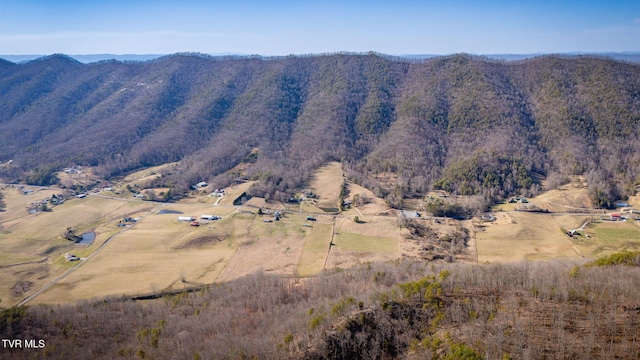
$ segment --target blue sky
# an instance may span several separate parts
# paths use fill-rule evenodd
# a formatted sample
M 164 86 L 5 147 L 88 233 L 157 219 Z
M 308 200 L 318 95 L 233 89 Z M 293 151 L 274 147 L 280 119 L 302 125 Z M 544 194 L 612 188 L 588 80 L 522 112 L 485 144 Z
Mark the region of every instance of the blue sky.
M 231 53 L 270 55 L 304 54 L 343 51 L 359 52 L 374 51 L 395 55 L 418 54 L 448 54 L 462 52 L 477 54 L 513 53 L 518 54 L 565 52 L 605 52 L 640 51 L 640 0 L 578 1 L 480 1 L 458 0 L 334 1 L 277 0 L 273 1 L 242 0 L 230 1 L 147 1 L 125 0 L 96 1 L 56 0 L 0 0 L 0 54 L 8 55 L 61 53 L 70 54 L 165 54 L 178 52 Z

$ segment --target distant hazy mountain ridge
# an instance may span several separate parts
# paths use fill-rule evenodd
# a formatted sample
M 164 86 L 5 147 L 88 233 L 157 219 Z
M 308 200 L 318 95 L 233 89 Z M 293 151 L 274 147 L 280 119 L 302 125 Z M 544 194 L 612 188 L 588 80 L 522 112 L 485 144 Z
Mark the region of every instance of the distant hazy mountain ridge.
M 181 160 L 181 170 L 160 180 L 182 190 L 197 180 L 229 181 L 219 175 L 244 161 L 249 164 L 244 176 L 261 180 L 253 193 L 286 198 L 288 192 L 307 181 L 315 168 L 330 160 L 342 160 L 348 177 L 375 190 L 393 204 L 436 187 L 486 200 L 537 191 L 541 177 L 557 183 L 566 175 L 583 174 L 589 178 L 594 201 L 606 207 L 614 199 L 629 193 L 640 179 L 640 65 L 603 58 L 584 56 L 546 56 L 511 62 L 461 55 L 402 61 L 374 55 L 339 55 L 288 57 L 267 60 L 257 57 L 217 57 L 175 55 L 144 62 L 106 61 L 84 64 L 60 54 L 21 64 L 0 60 L 0 160 L 13 159 L 15 166 L 0 168 L 0 177 L 20 178 L 77 164 L 97 166 L 104 176 L 115 176 L 140 167 Z M 393 183 L 382 181 L 379 175 L 387 172 L 399 175 Z
M 148 61 L 169 55 L 167 54 L 81 54 L 77 55 L 68 55 L 72 58 L 82 63 L 90 63 L 108 60 L 125 61 Z M 640 62 L 640 52 L 630 51 L 628 52 L 606 52 L 594 53 L 574 52 L 557 54 L 563 56 L 583 56 L 600 57 L 633 62 Z M 511 61 L 521 60 L 543 56 L 551 54 L 538 53 L 530 54 L 515 54 L 503 53 L 501 54 L 485 54 L 479 55 L 487 58 Z M 24 63 L 44 57 L 46 55 L 0 55 L 0 60 L 4 59 L 14 63 Z M 409 59 L 425 59 L 443 56 L 436 54 L 407 54 L 405 55 L 398 55 L 397 57 Z M 233 53 L 218 53 L 214 54 L 207 54 L 207 56 L 219 57 L 222 56 L 247 56 L 247 54 Z

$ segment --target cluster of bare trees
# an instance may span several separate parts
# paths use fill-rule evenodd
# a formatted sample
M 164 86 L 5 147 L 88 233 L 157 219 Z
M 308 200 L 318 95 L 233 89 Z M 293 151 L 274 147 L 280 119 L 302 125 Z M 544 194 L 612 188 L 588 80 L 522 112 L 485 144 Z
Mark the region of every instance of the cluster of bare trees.
M 110 359 L 118 357 L 185 358 L 311 358 L 315 359 L 358 358 L 376 359 L 402 357 L 410 352 L 424 358 L 440 358 L 474 354 L 475 358 L 526 358 L 634 359 L 640 357 L 640 336 L 637 331 L 640 320 L 640 268 L 625 266 L 589 267 L 567 262 L 545 262 L 479 266 L 402 261 L 391 264 L 367 264 L 354 269 L 328 272 L 314 278 L 296 279 L 271 276 L 260 273 L 235 281 L 202 289 L 140 302 L 124 298 L 111 298 L 66 305 L 6 309 L 0 315 L 0 334 L 4 338 L 28 338 L 45 339 L 47 347 L 29 352 L 29 356 Z M 7 359 L 24 357 L 24 349 L 4 350 Z
M 427 261 L 442 260 L 449 262 L 454 262 L 465 255 L 468 255 L 468 242 L 470 238 L 468 229 L 458 225 L 459 226 L 442 231 L 435 230 L 425 222 L 411 218 L 402 218 L 402 226 L 406 227 L 410 232 L 404 237 L 413 241 L 419 246 L 419 257 Z

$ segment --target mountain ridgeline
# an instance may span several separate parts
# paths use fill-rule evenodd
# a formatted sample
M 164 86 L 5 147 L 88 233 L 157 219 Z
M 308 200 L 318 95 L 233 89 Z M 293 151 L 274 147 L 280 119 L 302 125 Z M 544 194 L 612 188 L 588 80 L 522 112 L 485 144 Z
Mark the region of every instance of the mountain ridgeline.
M 494 200 L 516 194 L 535 194 L 546 176 L 549 185 L 560 184 L 568 175 L 585 174 L 596 206 L 609 207 L 614 199 L 630 194 L 640 178 L 640 65 L 603 58 L 548 56 L 514 62 L 497 61 L 461 54 L 418 61 L 371 54 L 339 54 L 318 56 L 270 58 L 211 57 L 199 55 L 179 54 L 144 62 L 104 61 L 85 65 L 63 55 L 53 55 L 20 65 L 0 60 L 0 160 L 14 159 L 11 167 L 0 167 L 0 177 L 45 182 L 55 181 L 48 173 L 72 165 L 92 165 L 107 179 L 144 167 L 178 161 L 179 165 L 156 182 L 180 191 L 203 179 L 222 186 L 238 175 L 227 172 L 243 161 L 249 165 L 243 176 L 261 180 L 251 190 L 255 196 L 269 194 L 272 199 L 286 199 L 295 189 L 304 186 L 318 167 L 330 160 L 342 161 L 347 178 L 370 188 L 397 207 L 407 197 L 418 196 L 436 187 L 466 195 L 475 195 L 481 207 Z

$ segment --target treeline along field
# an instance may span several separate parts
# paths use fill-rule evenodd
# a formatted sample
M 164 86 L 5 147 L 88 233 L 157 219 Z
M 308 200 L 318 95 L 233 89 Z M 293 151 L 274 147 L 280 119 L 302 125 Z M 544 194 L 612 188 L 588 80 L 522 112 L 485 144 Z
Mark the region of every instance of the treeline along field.
M 370 189 L 393 206 L 401 207 L 404 199 L 438 188 L 476 197 L 480 211 L 490 202 L 513 195 L 532 195 L 540 189 L 540 179 L 546 177 L 550 185 L 561 183 L 570 175 L 585 174 L 595 206 L 610 207 L 615 199 L 631 194 L 640 177 L 640 65 L 603 58 L 547 56 L 509 63 L 460 54 L 420 61 L 395 58 L 377 54 L 331 54 L 318 56 L 270 58 L 250 57 L 212 57 L 195 54 L 177 54 L 146 62 L 105 61 L 86 65 L 59 54 L 22 64 L 0 62 L 0 160 L 14 160 L 11 166 L 0 166 L 0 177 L 43 185 L 57 181 L 51 172 L 73 165 L 94 166 L 102 177 L 109 178 L 154 165 L 180 161 L 178 167 L 155 180 L 154 187 L 171 187 L 176 195 L 203 179 L 222 188 L 240 175 L 224 173 L 241 163 L 248 164 L 242 176 L 259 181 L 248 193 L 286 201 L 294 189 L 310 181 L 314 170 L 330 161 L 343 161 L 347 178 Z M 381 182 L 380 176 L 390 173 L 396 174 L 394 183 Z

